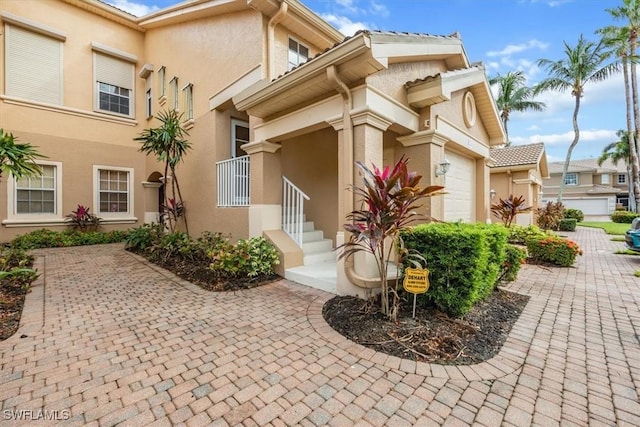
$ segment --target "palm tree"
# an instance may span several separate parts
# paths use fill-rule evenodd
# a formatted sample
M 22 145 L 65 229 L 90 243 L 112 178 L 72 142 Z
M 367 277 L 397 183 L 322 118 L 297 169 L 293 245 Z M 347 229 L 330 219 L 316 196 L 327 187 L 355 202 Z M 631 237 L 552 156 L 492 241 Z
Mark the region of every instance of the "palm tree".
M 496 101 L 502 120 L 506 135 L 506 146 L 510 146 L 507 124 L 512 111 L 520 112 L 529 111 L 542 111 L 547 106 L 542 102 L 534 101 L 534 89 L 525 85 L 526 79 L 522 71 L 510 71 L 504 76 L 499 74 L 489 79 L 490 86 L 498 85 L 498 93 Z
M 605 9 L 615 20 L 627 20 L 627 26 L 624 27 L 628 38 L 628 50 L 630 61 L 631 86 L 634 123 L 633 135 L 630 140 L 631 148 L 635 145 L 636 159 L 638 158 L 638 142 L 640 135 L 639 125 L 640 123 L 640 114 L 637 83 L 636 56 L 636 48 L 638 33 L 640 30 L 640 0 L 622 0 L 622 5 L 615 8 Z M 640 185 L 638 176 L 640 169 L 640 163 L 633 162 L 632 167 L 632 182 L 634 187 L 635 203 L 635 211 L 640 213 L 640 198 L 637 197 L 640 190 Z M 627 126 L 629 131 L 631 131 L 629 104 L 628 93 L 627 94 Z M 619 35 L 623 36 L 626 34 L 622 33 Z M 628 83 L 626 89 L 628 92 Z
M 630 140 L 628 131 L 618 130 L 616 133 L 619 139 L 618 141 L 612 142 L 603 148 L 603 150 L 597 161 L 598 165 L 601 166 L 606 160 L 611 160 L 614 165 L 618 165 L 618 162 L 623 161 L 628 165 L 631 154 L 630 146 L 629 142 Z
M 40 167 L 35 163 L 36 159 L 45 157 L 36 151 L 36 149 L 28 143 L 15 143 L 19 139 L 11 133 L 5 133 L 3 129 L 0 129 L 0 179 L 3 173 L 12 175 L 17 179 L 26 176 L 37 176 L 41 174 Z
M 169 224 L 169 228 L 173 233 L 180 217 L 184 219 L 186 233 L 189 234 L 185 208 L 176 172 L 176 168 L 191 147 L 191 143 L 184 138 L 189 133 L 181 126 L 183 114 L 179 114 L 174 110 L 160 111 L 157 117 L 161 121 L 161 126 L 144 130 L 135 140 L 142 143 L 140 151 L 148 155 L 155 155 L 158 161 L 164 162 L 165 192 L 165 199 L 162 214 Z M 166 188 L 170 181 L 171 194 Z
M 640 212 L 640 162 L 638 157 L 637 138 L 636 131 L 634 131 L 632 113 L 632 105 L 637 105 L 637 102 L 632 101 L 629 73 L 629 62 L 635 68 L 635 62 L 631 56 L 630 39 L 630 31 L 629 27 L 622 27 L 608 26 L 597 31 L 602 37 L 602 41 L 607 47 L 611 48 L 620 62 L 622 68 L 625 88 L 626 114 L 626 123 L 627 131 L 623 132 L 627 151 L 629 155 L 625 159 L 628 169 L 630 168 L 630 178 L 631 189 L 635 203 L 632 208 L 636 212 Z M 619 131 L 618 136 L 622 138 Z
M 575 99 L 575 105 L 573 115 L 574 138 L 568 149 L 558 192 L 558 202 L 562 202 L 562 196 L 567 172 L 572 152 L 579 141 L 580 134 L 578 124 L 578 117 L 581 99 L 585 92 L 585 85 L 603 81 L 619 69 L 617 63 L 608 62 L 611 53 L 602 42 L 596 43 L 584 39 L 581 34 L 575 47 L 570 46 L 565 40 L 564 45 L 564 58 L 554 61 L 547 59 L 538 59 L 538 66 L 545 68 L 549 77 L 541 81 L 536 87 L 535 92 L 539 93 L 552 90 L 563 92 L 571 89 L 571 94 Z

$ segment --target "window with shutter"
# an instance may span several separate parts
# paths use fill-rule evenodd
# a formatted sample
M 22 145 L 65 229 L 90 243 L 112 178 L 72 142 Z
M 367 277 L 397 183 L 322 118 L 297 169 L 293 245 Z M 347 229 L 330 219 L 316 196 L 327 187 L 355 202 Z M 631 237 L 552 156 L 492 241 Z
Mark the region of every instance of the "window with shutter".
M 26 29 L 12 25 L 5 25 L 6 32 L 6 58 L 5 63 L 6 95 L 44 103 L 59 105 L 63 105 L 63 44 L 60 40 L 30 31 Z
M 114 113 L 131 117 L 133 116 L 134 65 L 132 63 L 110 56 L 95 52 L 94 55 L 94 60 L 96 87 L 96 110 L 105 112 Z

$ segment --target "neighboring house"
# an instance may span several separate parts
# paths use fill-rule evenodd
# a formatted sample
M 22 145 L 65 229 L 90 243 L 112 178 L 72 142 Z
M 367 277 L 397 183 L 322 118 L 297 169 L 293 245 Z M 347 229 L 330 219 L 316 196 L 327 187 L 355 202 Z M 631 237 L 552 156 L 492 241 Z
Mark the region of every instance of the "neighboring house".
M 615 210 L 617 206 L 628 210 L 629 202 L 629 176 L 627 170 L 626 163 L 621 161 L 616 165 L 608 159 L 600 167 L 595 158 L 589 159 L 572 160 L 569 165 L 563 191 L 562 202 L 566 207 L 580 209 L 586 215 L 609 215 Z M 557 200 L 558 190 L 561 180 L 564 162 L 553 162 L 549 164 L 550 178 L 544 181 L 544 195 L 543 202 Z
M 534 224 L 535 210 L 541 203 L 540 199 L 543 194 L 543 179 L 549 178 L 549 169 L 543 142 L 525 145 L 513 145 L 508 147 L 492 149 L 490 154 L 492 160 L 490 176 L 492 202 L 496 202 L 501 199 L 505 199 L 512 195 L 516 197 L 525 196 L 525 206 L 530 206 L 534 208 L 530 213 L 517 215 L 516 223 L 523 225 Z M 497 221 L 494 215 L 492 221 Z
M 0 16 L 7 36 L 3 49 L 5 80 L 0 97 L 0 127 L 37 146 L 47 157 L 44 177 L 16 183 L 7 177 L 2 184 L 0 197 L 8 203 L 3 220 L 2 241 L 40 226 L 60 227 L 64 216 L 79 203 L 91 206 L 109 227 L 129 227 L 156 220 L 163 183 L 162 166 L 138 152 L 139 145 L 132 140 L 143 130 L 158 124 L 151 117 L 163 107 L 183 111 L 193 149 L 178 168 L 192 234 L 208 230 L 230 233 L 234 239 L 265 234 L 282 253 L 281 274 L 334 292 L 362 294 L 376 282 L 369 277 L 366 261 L 336 265 L 334 247 L 345 239 L 342 229 L 346 214 L 357 206 L 348 188 L 360 180 L 353 161 L 379 165 L 391 164 L 404 155 L 410 158 L 410 168 L 423 175 L 422 185 L 446 185 L 447 195 L 427 200 L 424 212 L 438 219 L 486 222 L 489 218 L 489 148 L 504 143 L 505 135 L 482 67 L 469 62 L 460 37 L 384 32 L 361 32 L 347 39 L 297 0 L 199 0 L 182 3 L 138 19 L 96 0 L 27 0 L 0 3 Z M 302 269 L 325 261 L 322 274 Z M 448 174 L 440 173 L 445 162 L 449 164 Z

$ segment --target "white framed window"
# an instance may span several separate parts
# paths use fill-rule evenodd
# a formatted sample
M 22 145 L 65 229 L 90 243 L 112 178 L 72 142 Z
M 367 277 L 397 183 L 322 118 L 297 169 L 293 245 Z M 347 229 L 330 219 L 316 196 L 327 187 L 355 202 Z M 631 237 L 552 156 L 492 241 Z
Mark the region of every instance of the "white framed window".
M 170 100 L 170 104 L 171 108 L 177 111 L 179 111 L 179 96 L 178 79 L 179 78 L 174 76 L 169 82 L 169 90 L 171 99 Z
M 65 38 L 48 31 L 47 35 L 17 26 L 6 24 L 5 29 L 5 91 L 6 95 L 38 102 L 57 105 L 63 105 L 63 42 Z
M 627 180 L 627 178 L 626 174 L 618 174 L 617 177 L 617 183 L 620 184 L 626 184 Z
M 185 115 L 184 119 L 188 121 L 194 119 L 193 105 L 193 84 L 190 83 L 182 89 L 183 95 L 184 111 Z
M 94 165 L 94 203 L 96 215 L 107 218 L 112 217 L 131 217 L 133 214 L 133 187 L 132 185 L 134 172 L 133 168 L 119 167 L 98 165 Z
M 567 173 L 565 177 L 564 185 L 578 185 L 578 177 L 577 173 Z
M 248 154 L 241 148 L 241 146 L 250 142 L 249 135 L 249 124 L 248 122 L 236 119 L 231 119 L 231 158 L 240 157 Z
M 609 174 L 602 174 L 601 177 L 601 184 L 606 185 L 610 184 L 610 178 Z
M 288 63 L 288 70 L 292 70 L 294 68 L 307 61 L 309 57 L 309 49 L 305 46 L 294 39 L 289 37 Z
M 132 117 L 134 116 L 134 79 L 135 71 L 133 63 L 116 57 L 107 55 L 100 52 L 94 52 L 94 73 L 96 88 L 95 107 L 96 111 Z
M 161 66 L 158 70 L 158 90 L 159 98 L 167 97 L 166 96 L 166 70 L 165 66 Z
M 61 185 L 62 179 L 62 162 L 38 161 L 42 173 L 38 176 L 28 177 L 23 177 L 19 179 L 12 178 L 7 180 L 8 186 L 8 217 L 11 219 L 57 219 L 61 217 L 62 190 Z

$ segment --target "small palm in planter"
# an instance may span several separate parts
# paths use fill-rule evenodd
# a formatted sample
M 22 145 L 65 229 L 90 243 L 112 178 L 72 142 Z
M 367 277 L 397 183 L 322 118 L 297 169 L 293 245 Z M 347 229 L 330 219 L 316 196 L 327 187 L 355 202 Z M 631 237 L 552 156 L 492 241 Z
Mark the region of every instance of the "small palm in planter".
M 415 210 L 421 206 L 418 202 L 427 197 L 441 193 L 443 186 L 431 186 L 423 188 L 418 185 L 421 178 L 416 172 L 409 172 L 407 168 L 408 159 L 402 157 L 392 169 L 385 167 L 382 171 L 374 166 L 372 171 L 360 162 L 355 162 L 363 175 L 362 187 L 354 186 L 352 192 L 361 199 L 363 208 L 350 213 L 346 218 L 352 222 L 343 226 L 351 235 L 349 240 L 337 249 L 343 249 L 338 259 L 346 258 L 362 251 L 374 255 L 381 283 L 381 311 L 391 319 L 396 319 L 399 298 L 397 292 L 397 283 L 394 289 L 389 288 L 388 277 L 388 263 L 392 258 L 393 244 L 386 244 L 393 241 L 402 255 L 410 257 L 419 264 L 425 261 L 418 254 L 408 253 L 404 248 L 400 233 L 409 227 L 410 222 L 420 219 L 429 220 L 429 216 L 418 214 Z M 390 308 L 389 296 L 393 296 L 393 302 Z
M 95 231 L 98 229 L 101 219 L 94 214 L 89 212 L 90 208 L 79 204 L 76 210 L 69 214 L 65 216 L 65 222 L 69 223 L 73 228 L 84 232 L 87 231 Z

